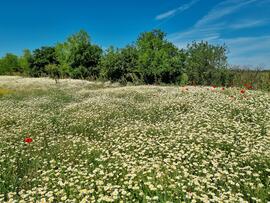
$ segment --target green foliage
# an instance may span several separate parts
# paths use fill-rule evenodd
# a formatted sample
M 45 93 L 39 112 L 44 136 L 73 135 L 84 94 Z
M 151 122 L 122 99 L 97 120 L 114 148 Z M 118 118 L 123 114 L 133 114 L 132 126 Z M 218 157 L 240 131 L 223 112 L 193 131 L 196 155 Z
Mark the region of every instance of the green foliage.
M 89 71 L 86 67 L 82 66 L 80 66 L 77 68 L 71 69 L 70 76 L 73 78 L 80 79 L 84 79 L 88 77 L 89 77 L 90 73 L 89 75 Z
M 67 41 L 62 44 L 57 44 L 55 50 L 56 48 L 56 54 L 62 70 L 68 75 L 72 77 L 79 78 L 83 77 L 84 78 L 88 77 L 88 76 L 92 77 L 97 78 L 99 72 L 97 66 L 100 60 L 102 54 L 102 50 L 99 46 L 91 44 L 89 35 L 85 31 L 81 30 L 81 31 L 73 35 L 67 39 Z M 78 68 L 80 70 L 74 70 Z M 87 74 L 84 73 L 87 72 Z
M 99 46 L 92 44 L 88 33 L 82 30 L 72 35 L 64 43 L 58 43 L 52 47 L 42 47 L 33 51 L 33 53 L 26 49 L 20 58 L 13 54 L 8 54 L 0 60 L 0 75 L 12 75 L 16 74 L 25 75 L 36 77 L 49 76 L 56 79 L 68 77 L 82 79 L 99 79 L 108 80 L 125 84 L 131 83 L 136 84 L 160 84 L 164 83 L 168 84 L 193 85 L 239 86 L 249 83 L 253 84 L 254 88 L 270 90 L 270 77 L 269 72 L 255 71 L 240 69 L 235 70 L 229 68 L 227 61 L 227 47 L 224 45 L 212 45 L 205 41 L 198 42 L 194 42 L 188 45 L 186 49 L 180 49 L 167 40 L 164 32 L 157 30 L 141 33 L 135 43 L 126 46 L 120 49 L 111 47 L 104 52 Z
M 198 43 L 194 42 L 188 45 L 187 52 L 187 72 L 189 76 L 191 84 L 202 85 L 209 85 L 217 83 L 222 79 L 223 79 L 222 83 L 226 83 L 227 76 L 225 68 L 227 67 L 226 47 L 217 45 L 211 45 L 207 42 L 202 41 Z M 221 84 L 224 85 L 226 84 Z
M 30 71 L 30 62 L 32 55 L 31 56 L 31 51 L 27 49 L 26 48 L 23 52 L 23 54 L 19 59 L 19 64 L 22 70 L 24 75 L 29 75 Z
M 42 47 L 39 49 L 37 49 L 33 51 L 33 55 L 30 60 L 29 62 L 30 66 L 30 76 L 37 77 L 43 76 L 47 76 L 48 74 L 45 67 L 50 64 L 57 64 L 58 62 L 56 56 L 55 48 L 53 47 Z
M 22 69 L 20 68 L 19 61 L 18 57 L 16 55 L 9 53 L 8 53 L 1 59 L 0 60 L 0 75 L 10 75 L 20 73 L 22 72 Z
M 187 85 L 189 80 L 188 75 L 186 73 L 182 73 L 184 74 L 181 74 L 179 82 L 180 82 L 180 85 Z
M 62 74 L 61 75 L 61 70 L 59 66 L 60 65 L 53 64 L 49 64 L 45 66 L 45 70 L 48 74 L 50 78 L 54 79 L 57 84 L 58 82 L 58 81 Z
M 135 69 L 137 65 L 137 60 L 138 56 L 136 48 L 133 46 L 128 46 L 122 49 L 115 49 L 112 47 L 110 47 L 102 58 L 100 64 L 101 70 L 101 74 L 100 74 L 102 78 L 111 80 L 112 81 L 120 81 L 118 80 L 124 81 L 133 82 L 133 79 L 132 74 L 135 74 Z
M 145 83 L 150 83 L 150 84 L 159 82 L 172 83 L 176 82 L 178 77 L 184 69 L 184 65 L 185 55 L 183 51 L 176 48 L 172 43 L 168 42 L 165 38 L 165 34 L 159 30 L 153 30 L 155 31 L 142 33 L 137 40 L 136 44 L 138 51 L 138 64 L 137 69 L 138 73 L 142 76 Z

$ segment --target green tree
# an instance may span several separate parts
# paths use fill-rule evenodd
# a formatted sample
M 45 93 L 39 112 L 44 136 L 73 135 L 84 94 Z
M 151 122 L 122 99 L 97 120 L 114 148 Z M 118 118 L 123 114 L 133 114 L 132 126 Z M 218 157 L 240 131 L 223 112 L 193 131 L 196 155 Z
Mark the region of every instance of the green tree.
M 57 58 L 56 57 L 55 48 L 53 47 L 42 47 L 39 49 L 37 49 L 33 51 L 33 55 L 30 60 L 29 63 L 30 71 L 30 75 L 34 77 L 47 76 L 48 74 L 48 73 L 45 67 L 50 64 L 58 64 Z
M 8 75 L 22 73 L 22 70 L 19 64 L 19 60 L 17 56 L 13 54 L 9 53 L 7 53 L 0 61 L 0 75 Z
M 129 45 L 122 49 L 116 49 L 112 47 L 109 48 L 106 52 L 102 58 L 100 63 L 101 71 L 101 76 L 102 78 L 114 81 L 127 82 L 134 82 L 134 78 L 136 73 L 135 69 L 137 65 L 137 59 L 138 57 L 136 48 L 133 46 Z
M 187 52 L 187 71 L 189 78 L 190 82 L 194 85 L 209 85 L 213 84 L 220 85 L 225 85 L 227 81 L 229 76 L 227 73 L 227 58 L 226 54 L 227 50 L 224 45 L 212 45 L 207 42 L 202 41 L 198 43 L 194 42 L 188 45 Z
M 123 74 L 122 71 L 123 71 L 121 65 L 120 53 L 119 49 L 115 49 L 114 47 L 111 47 L 107 49 L 106 52 L 102 58 L 101 57 L 100 68 L 101 69 L 100 76 L 101 78 L 106 79 L 113 81 L 116 81 L 120 79 Z
M 23 49 L 23 54 L 19 59 L 19 64 L 23 71 L 24 76 L 25 75 L 29 75 L 30 71 L 30 63 L 32 55 L 30 50 L 29 49 L 25 49 L 24 51 Z
M 70 55 L 69 50 L 66 43 L 57 43 L 55 47 L 56 56 L 59 63 L 59 67 L 62 73 L 63 78 L 64 77 L 68 77 L 71 76 L 71 68 L 68 62 L 68 58 Z
M 84 77 L 88 76 L 96 78 L 99 74 L 98 65 L 102 54 L 102 50 L 99 46 L 91 44 L 89 35 L 85 31 L 81 30 L 81 31 L 69 37 L 66 42 L 62 43 L 56 45 L 56 52 L 57 58 L 60 64 L 61 69 L 68 75 L 70 75 L 73 77 L 78 77 L 78 75 L 84 75 Z M 83 71 L 81 74 L 78 72 Z M 85 72 L 88 74 L 85 76 Z
M 138 51 L 138 63 L 137 70 L 143 78 L 146 83 L 165 82 L 165 83 L 176 82 L 177 78 L 181 75 L 181 73 L 184 68 L 185 55 L 183 51 L 179 49 L 165 39 L 165 34 L 159 30 L 153 30 L 155 31 L 142 33 L 137 40 L 136 44 Z

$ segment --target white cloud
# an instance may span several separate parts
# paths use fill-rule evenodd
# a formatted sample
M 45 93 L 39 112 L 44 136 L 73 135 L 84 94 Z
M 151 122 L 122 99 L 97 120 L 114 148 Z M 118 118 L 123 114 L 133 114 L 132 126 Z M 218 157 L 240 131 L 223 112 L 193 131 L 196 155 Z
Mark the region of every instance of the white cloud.
M 206 15 L 200 20 L 195 24 L 195 27 L 201 27 L 209 24 L 223 17 L 233 13 L 245 6 L 246 6 L 257 1 L 258 0 L 227 0 L 221 3 L 220 3 L 215 7 Z
M 220 41 L 222 41 L 226 43 L 229 48 L 230 52 L 229 55 L 229 59 L 230 63 L 234 64 L 251 65 L 262 65 L 269 66 L 270 62 L 270 52 L 269 48 L 270 42 L 270 35 L 265 35 L 267 36 L 249 37 L 245 37 L 229 39 L 220 39 Z
M 205 40 L 214 36 L 217 38 L 220 36 L 220 31 L 228 29 L 238 29 L 257 26 L 264 24 L 267 21 L 259 20 L 253 20 L 236 22 L 235 24 L 228 24 L 225 22 L 219 22 L 220 18 L 224 17 L 227 15 L 231 14 L 241 8 L 258 0 L 226 0 L 216 6 L 206 15 L 201 19 L 190 29 L 186 31 L 171 34 L 169 37 L 171 41 L 176 42 L 179 40 L 189 41 L 198 40 Z
M 216 24 L 212 26 L 195 28 L 190 29 L 186 31 L 170 34 L 168 37 L 170 41 L 176 43 L 179 41 L 184 41 L 188 42 L 191 41 L 204 40 L 210 37 L 212 38 L 214 36 L 215 38 L 219 38 L 220 35 L 219 32 L 222 28 L 223 30 L 224 24 L 222 23 L 220 24 Z
M 213 44 L 226 44 L 229 50 L 229 61 L 231 64 L 250 65 L 254 66 L 263 64 L 269 66 L 270 62 L 270 35 L 249 37 L 228 38 L 224 38 L 222 35 L 223 31 L 235 31 L 239 29 L 249 28 L 256 27 L 264 25 L 269 24 L 269 19 L 244 19 L 240 16 L 238 19 L 233 22 L 227 22 L 225 17 L 229 16 L 240 9 L 242 9 L 246 6 L 256 2 L 259 3 L 257 0 L 226 0 L 216 6 L 207 14 L 195 23 L 194 26 L 187 30 L 175 33 L 173 33 L 168 36 L 169 40 L 173 42 L 177 46 L 183 48 L 189 43 L 193 41 L 200 41 L 202 40 L 207 41 Z
M 238 22 L 234 23 L 230 25 L 230 28 L 235 29 L 240 29 L 247 28 L 256 27 L 260 26 L 265 25 L 268 23 L 268 20 L 252 19 L 248 19 L 250 20 L 242 20 Z
M 177 11 L 177 9 L 173 9 L 175 10 L 171 10 L 165 13 L 159 14 L 161 15 L 156 16 L 156 20 L 161 20 L 169 17 L 174 15 Z
M 177 14 L 177 13 L 181 13 L 190 8 L 200 0 L 192 0 L 194 1 L 189 2 L 191 3 L 185 4 L 179 7 L 174 9 L 161 14 L 157 15 L 155 19 L 158 20 L 162 20 L 173 16 Z

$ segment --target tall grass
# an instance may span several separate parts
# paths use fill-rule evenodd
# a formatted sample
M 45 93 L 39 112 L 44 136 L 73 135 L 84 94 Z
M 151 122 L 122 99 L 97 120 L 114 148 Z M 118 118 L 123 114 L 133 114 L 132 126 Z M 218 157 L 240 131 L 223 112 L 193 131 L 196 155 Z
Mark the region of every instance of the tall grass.
M 264 70 L 264 71 L 257 69 L 258 70 L 244 69 L 233 69 L 232 72 L 234 77 L 233 78 L 233 86 L 236 86 L 240 87 L 245 85 L 245 84 L 249 85 L 253 87 L 253 89 L 257 89 L 266 91 L 270 91 L 270 70 Z

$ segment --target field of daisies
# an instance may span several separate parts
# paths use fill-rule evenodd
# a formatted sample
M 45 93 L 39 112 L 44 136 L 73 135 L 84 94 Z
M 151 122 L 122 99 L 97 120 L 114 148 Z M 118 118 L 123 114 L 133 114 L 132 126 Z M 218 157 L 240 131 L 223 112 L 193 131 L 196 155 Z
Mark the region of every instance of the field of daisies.
M 58 84 L 48 78 L 26 78 L 2 76 L 0 80 L 0 202 L 159 202 L 270 202 L 270 93 L 239 88 L 156 86 L 131 86 L 121 87 L 115 84 L 77 80 L 60 80 Z

